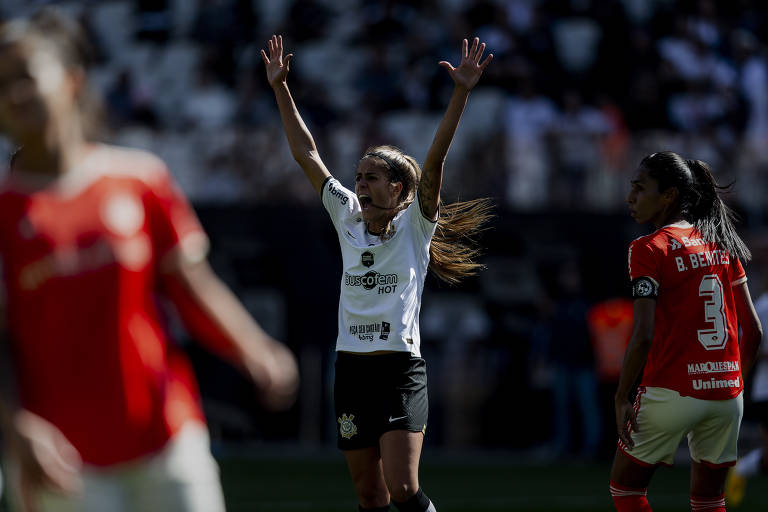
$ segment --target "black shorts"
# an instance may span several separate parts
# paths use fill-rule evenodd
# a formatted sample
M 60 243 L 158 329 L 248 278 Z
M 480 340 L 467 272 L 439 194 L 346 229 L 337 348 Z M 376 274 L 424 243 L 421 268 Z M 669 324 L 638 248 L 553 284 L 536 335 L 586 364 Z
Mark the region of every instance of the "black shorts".
M 428 417 L 428 407 L 426 365 L 424 359 L 412 356 L 408 353 L 391 353 L 379 355 L 360 355 L 338 351 L 335 366 L 334 401 L 337 420 L 338 447 L 343 450 L 359 449 L 377 445 L 383 433 L 393 430 L 404 430 L 425 433 Z

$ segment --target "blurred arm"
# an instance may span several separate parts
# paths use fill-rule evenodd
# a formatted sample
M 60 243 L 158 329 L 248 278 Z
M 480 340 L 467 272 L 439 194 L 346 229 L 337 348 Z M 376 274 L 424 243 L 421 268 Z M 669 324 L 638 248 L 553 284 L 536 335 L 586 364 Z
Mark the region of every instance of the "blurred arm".
M 298 386 L 298 369 L 294 356 L 288 348 L 268 335 L 252 317 L 230 289 L 217 277 L 206 260 L 195 262 L 180 262 L 175 269 L 163 276 L 163 289 L 177 307 L 184 323 L 194 336 L 218 354 L 241 366 L 253 380 L 262 393 L 266 406 L 277 409 L 289 407 L 294 401 Z

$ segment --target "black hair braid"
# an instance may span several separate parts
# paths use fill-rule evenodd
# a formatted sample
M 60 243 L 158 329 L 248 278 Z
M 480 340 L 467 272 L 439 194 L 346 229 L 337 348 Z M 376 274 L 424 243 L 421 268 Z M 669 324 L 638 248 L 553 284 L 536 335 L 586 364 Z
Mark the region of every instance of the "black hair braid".
M 734 225 L 737 220 L 737 214 L 724 203 L 718 192 L 731 190 L 733 183 L 723 186 L 717 184 L 707 164 L 701 160 L 684 160 L 694 179 L 693 187 L 694 197 L 689 211 L 695 226 L 701 233 L 705 240 L 718 242 L 733 255 L 744 261 L 750 261 L 751 253 L 736 231 Z

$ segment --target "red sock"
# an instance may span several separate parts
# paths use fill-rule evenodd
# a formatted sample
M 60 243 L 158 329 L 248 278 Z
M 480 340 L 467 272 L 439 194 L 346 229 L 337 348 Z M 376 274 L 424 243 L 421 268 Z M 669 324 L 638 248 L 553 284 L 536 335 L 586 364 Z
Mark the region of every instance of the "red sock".
M 619 485 L 612 481 L 610 483 L 610 492 L 616 508 L 618 512 L 653 512 L 646 498 L 647 489 L 637 489 Z
M 724 493 L 716 497 L 704 497 L 691 495 L 690 498 L 691 508 L 692 512 L 726 512 Z

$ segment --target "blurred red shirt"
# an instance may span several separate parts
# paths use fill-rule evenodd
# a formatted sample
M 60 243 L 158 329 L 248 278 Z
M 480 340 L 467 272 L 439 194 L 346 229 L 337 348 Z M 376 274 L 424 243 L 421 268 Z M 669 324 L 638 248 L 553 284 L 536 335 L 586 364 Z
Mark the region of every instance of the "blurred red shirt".
M 85 463 L 102 466 L 126 461 L 157 451 L 189 419 L 203 420 L 197 385 L 186 356 L 167 339 L 156 304 L 159 274 L 177 258 L 204 259 L 209 244 L 196 216 L 172 180 L 163 162 L 149 153 L 106 146 L 94 147 L 78 170 L 46 183 L 28 173 L 11 172 L 0 189 L 0 244 L 7 299 L 7 322 L 22 406 L 56 424 L 79 451 Z

